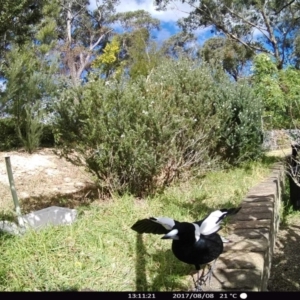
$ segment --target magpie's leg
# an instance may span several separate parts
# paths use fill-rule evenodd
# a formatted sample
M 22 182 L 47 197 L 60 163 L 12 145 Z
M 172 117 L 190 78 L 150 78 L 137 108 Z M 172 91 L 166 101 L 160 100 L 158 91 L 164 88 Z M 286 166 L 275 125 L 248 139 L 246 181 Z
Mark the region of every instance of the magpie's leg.
M 213 265 L 208 264 L 209 268 L 206 274 L 204 274 L 207 265 L 204 265 L 200 276 L 200 270 L 198 270 L 197 275 L 197 279 L 196 282 L 193 276 L 192 276 L 194 283 L 196 292 L 197 291 L 203 291 L 202 286 L 206 284 L 207 280 L 208 280 L 210 286 L 211 279 L 216 263 L 217 259 L 215 259 L 212 264 Z
M 193 275 L 191 275 L 193 279 L 195 290 L 193 291 L 198 292 L 202 292 L 203 290 L 200 282 L 198 278 L 199 278 L 199 270 L 197 273 L 197 280 L 195 280 Z
M 202 269 L 201 276 L 200 273 L 200 266 L 196 268 L 197 270 L 197 278 L 196 281 L 194 277 L 191 273 L 191 277 L 192 276 L 195 288 L 195 291 L 203 291 L 202 286 L 205 282 L 203 279 L 206 266 L 205 264 L 204 267 Z
M 201 276 L 199 278 L 199 273 L 201 272 L 198 272 L 197 282 L 201 282 L 204 274 L 205 268 L 206 270 L 206 266 L 205 264 L 202 270 Z
M 195 291 L 202 292 L 200 291 L 204 291 L 203 290 L 201 286 L 202 285 L 201 278 L 203 275 L 204 271 L 203 269 L 200 277 L 200 265 L 198 266 L 196 266 L 197 278 L 197 280 L 195 280 L 194 276 L 195 272 L 189 274 L 192 276 L 192 277 L 195 288 Z
M 205 284 L 208 279 L 209 284 L 210 285 L 212 274 L 213 276 L 213 271 L 214 271 L 217 259 L 215 259 L 213 263 L 211 264 L 213 265 L 209 265 L 209 269 L 207 273 L 203 276 L 203 281 Z
M 202 269 L 201 275 L 199 277 L 200 272 L 198 272 L 197 281 L 197 285 L 202 286 L 204 283 L 205 285 L 205 279 L 204 272 L 205 274 L 206 265 L 204 265 Z

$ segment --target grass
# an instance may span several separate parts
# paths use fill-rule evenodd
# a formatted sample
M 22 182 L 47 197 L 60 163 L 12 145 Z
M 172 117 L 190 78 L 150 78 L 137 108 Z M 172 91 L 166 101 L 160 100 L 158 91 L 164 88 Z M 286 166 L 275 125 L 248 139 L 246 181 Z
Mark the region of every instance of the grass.
M 171 242 L 161 240 L 159 236 L 145 235 L 138 235 L 129 228 L 139 219 L 151 216 L 167 216 L 180 220 L 190 221 L 199 220 L 215 208 L 226 207 L 231 207 L 239 204 L 249 189 L 268 175 L 271 160 L 255 163 L 233 170 L 210 173 L 204 178 L 170 187 L 163 193 L 150 199 L 137 199 L 131 196 L 117 197 L 104 201 L 94 201 L 90 206 L 78 207 L 79 216 L 76 222 L 70 226 L 49 227 L 39 231 L 30 231 L 21 237 L 10 236 L 4 234 L 0 235 L 1 254 L 0 259 L 0 291 L 56 291 L 89 289 L 103 291 L 164 291 L 189 290 L 191 286 L 191 278 L 187 275 L 194 267 L 178 261 L 173 255 L 170 248 Z

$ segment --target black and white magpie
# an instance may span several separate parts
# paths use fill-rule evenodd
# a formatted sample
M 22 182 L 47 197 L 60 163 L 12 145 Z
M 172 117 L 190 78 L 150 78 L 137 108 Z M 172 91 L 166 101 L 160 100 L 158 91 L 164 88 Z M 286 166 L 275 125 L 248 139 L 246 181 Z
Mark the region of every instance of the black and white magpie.
M 216 233 L 219 231 L 221 222 L 226 216 L 236 214 L 242 207 L 237 208 L 223 209 L 214 211 L 201 221 L 196 221 L 192 223 L 184 222 L 179 222 L 167 217 L 162 217 L 143 219 L 136 222 L 131 228 L 132 229 L 139 233 L 164 234 L 163 239 L 172 239 L 172 250 L 177 259 L 186 263 L 195 265 L 197 272 L 197 282 L 193 278 L 196 290 L 200 291 L 202 290 L 201 285 L 207 281 L 211 277 L 213 269 L 211 266 L 209 270 L 204 276 L 204 271 L 206 264 L 207 264 L 218 258 L 223 251 L 223 242 L 228 242 Z M 201 265 L 204 265 L 204 267 L 201 276 L 199 276 Z

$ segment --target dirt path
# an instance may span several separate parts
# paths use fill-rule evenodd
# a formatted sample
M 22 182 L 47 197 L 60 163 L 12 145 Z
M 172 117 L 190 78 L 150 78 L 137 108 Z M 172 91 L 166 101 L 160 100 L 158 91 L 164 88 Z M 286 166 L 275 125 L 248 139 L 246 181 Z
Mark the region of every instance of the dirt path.
M 12 152 L 0 152 L 0 212 L 5 212 L 14 209 L 13 203 L 9 187 L 9 183 L 6 169 L 5 156 L 10 157 L 17 193 L 21 203 L 21 207 L 24 212 L 43 208 L 55 204 L 59 204 L 63 207 L 63 197 L 73 195 L 84 191 L 92 186 L 91 176 L 82 168 L 75 166 L 54 154 L 51 149 L 42 149 L 31 155 L 25 152 L 18 151 Z M 54 203 L 58 201 L 60 203 Z
M 276 244 L 272 261 L 272 265 L 271 274 L 268 287 L 269 291 L 300 291 L 300 219 L 294 218 L 288 226 L 281 226 L 276 239 Z
M 295 214 L 289 221 L 288 225 L 281 224 L 276 237 L 276 242 L 272 262 L 271 272 L 268 287 L 268 291 L 300 291 L 300 212 Z M 282 150 L 271 151 L 267 154 L 270 156 L 284 157 L 285 156 L 291 154 L 291 148 L 281 149 Z

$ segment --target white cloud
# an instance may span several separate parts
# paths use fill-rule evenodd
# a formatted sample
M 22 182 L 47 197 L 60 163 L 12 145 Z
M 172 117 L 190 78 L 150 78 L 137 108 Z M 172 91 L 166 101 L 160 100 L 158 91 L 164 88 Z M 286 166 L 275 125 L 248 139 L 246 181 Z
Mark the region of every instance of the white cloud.
M 181 1 L 173 1 L 168 7 L 168 11 L 155 11 L 154 0 L 139 0 L 141 1 L 133 0 L 121 0 L 120 6 L 116 6 L 117 12 L 122 12 L 140 10 L 144 10 L 150 13 L 153 17 L 165 22 L 176 21 L 180 18 L 184 17 L 192 10 L 190 6 L 185 3 L 181 3 Z M 95 10 L 96 6 L 96 0 L 90 0 L 90 8 Z
M 189 12 L 193 10 L 190 5 L 177 0 L 171 1 L 171 4 L 169 4 L 166 11 L 157 11 L 153 0 L 121 0 L 120 5 L 116 6 L 117 12 L 124 12 L 129 11 L 144 10 L 150 13 L 152 17 L 159 19 L 163 23 L 160 31 L 155 31 L 155 36 L 158 43 L 167 39 L 175 33 L 180 31 L 180 29 L 176 23 L 180 18 L 187 17 Z M 201 45 L 206 40 L 208 35 L 211 28 L 210 27 L 206 28 L 200 28 L 194 31 L 194 34 L 198 37 L 198 41 Z M 96 0 L 90 0 L 90 9 L 97 9 Z M 116 30 L 120 28 L 119 24 L 116 24 L 112 27 Z M 193 4 L 197 6 L 198 1 Z

